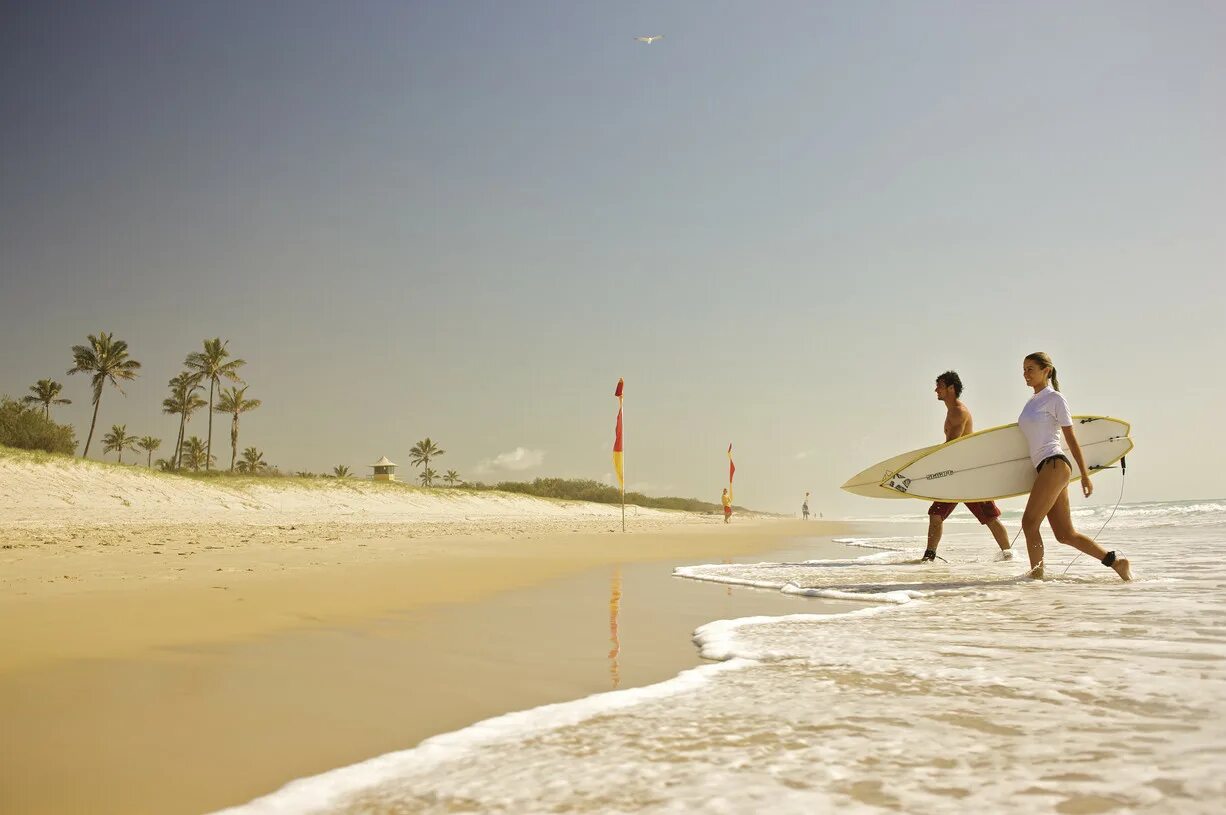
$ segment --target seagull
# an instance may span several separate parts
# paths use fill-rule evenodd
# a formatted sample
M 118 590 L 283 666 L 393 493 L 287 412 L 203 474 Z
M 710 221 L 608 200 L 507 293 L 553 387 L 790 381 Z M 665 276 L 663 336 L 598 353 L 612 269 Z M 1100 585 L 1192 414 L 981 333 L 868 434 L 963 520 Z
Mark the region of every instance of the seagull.
M 657 40 L 661 39 L 663 35 L 653 35 L 651 36 L 641 36 L 635 37 L 635 40 L 646 44 L 650 44 Z

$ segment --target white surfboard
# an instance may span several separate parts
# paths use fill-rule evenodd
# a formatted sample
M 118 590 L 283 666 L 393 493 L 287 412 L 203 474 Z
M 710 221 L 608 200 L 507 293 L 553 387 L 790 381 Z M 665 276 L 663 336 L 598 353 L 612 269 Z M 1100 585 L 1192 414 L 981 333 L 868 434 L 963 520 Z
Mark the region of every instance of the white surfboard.
M 995 500 L 1027 494 L 1032 488 L 1036 475 L 1024 436 L 1016 423 L 971 434 L 939 446 L 907 462 L 881 482 L 883 487 L 909 497 L 926 500 L 953 501 L 972 501 Z M 1128 422 L 1106 416 L 1073 416 L 1073 428 L 1091 475 L 1116 463 L 1133 448 Z M 1069 454 L 1072 465 L 1071 482 L 1081 478 L 1079 469 Z
M 910 497 L 904 493 L 884 486 L 883 482 L 889 479 L 902 467 L 916 460 L 921 456 L 937 449 L 941 444 L 919 449 L 900 454 L 875 464 L 848 479 L 840 488 L 852 493 L 868 497 L 902 499 Z

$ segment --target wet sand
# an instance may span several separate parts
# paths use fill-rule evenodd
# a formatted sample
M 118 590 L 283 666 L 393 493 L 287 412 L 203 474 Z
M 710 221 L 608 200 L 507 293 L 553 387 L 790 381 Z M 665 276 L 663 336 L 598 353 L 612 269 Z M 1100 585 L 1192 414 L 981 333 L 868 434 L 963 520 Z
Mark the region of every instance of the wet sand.
M 797 537 L 838 533 L 834 524 L 764 522 L 617 536 L 573 534 L 516 539 L 451 537 L 441 542 L 414 540 L 412 545 L 345 540 L 328 565 L 266 573 L 229 569 L 171 581 L 143 580 L 132 586 L 106 585 L 75 592 L 59 584 L 52 593 L 2 596 L 4 650 L 0 669 L 0 719 L 7 725 L 0 774 L 0 812 L 201 812 L 246 801 L 291 780 L 399 749 L 500 713 L 666 679 L 699 662 L 688 636 L 695 627 L 716 618 L 838 608 L 776 593 L 696 583 L 670 577 L 673 565 L 776 554 Z M 803 543 L 797 556 L 831 556 L 841 546 Z

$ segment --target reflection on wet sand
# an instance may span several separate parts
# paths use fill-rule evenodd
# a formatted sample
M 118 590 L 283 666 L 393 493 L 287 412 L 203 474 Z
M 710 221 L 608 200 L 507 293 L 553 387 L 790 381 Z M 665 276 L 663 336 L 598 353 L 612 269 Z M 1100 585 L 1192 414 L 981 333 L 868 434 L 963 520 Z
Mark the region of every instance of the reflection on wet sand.
M 611 580 L 610 597 L 610 612 L 609 621 L 611 649 L 608 654 L 612 687 L 618 689 L 620 682 L 620 673 L 619 658 L 621 648 L 618 627 L 618 621 L 620 610 L 622 580 L 620 566 L 614 566 Z

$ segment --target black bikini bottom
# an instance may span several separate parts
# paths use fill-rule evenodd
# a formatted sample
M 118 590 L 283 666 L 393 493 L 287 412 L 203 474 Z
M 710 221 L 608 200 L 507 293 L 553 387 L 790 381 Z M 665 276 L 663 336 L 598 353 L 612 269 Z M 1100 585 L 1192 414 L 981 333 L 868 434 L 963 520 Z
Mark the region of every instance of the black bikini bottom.
M 1036 472 L 1040 472 L 1047 463 L 1058 460 L 1064 461 L 1069 467 L 1071 471 L 1072 467 L 1072 464 L 1066 456 L 1062 454 L 1055 454 L 1057 455 L 1050 456 L 1042 460 L 1036 467 Z

